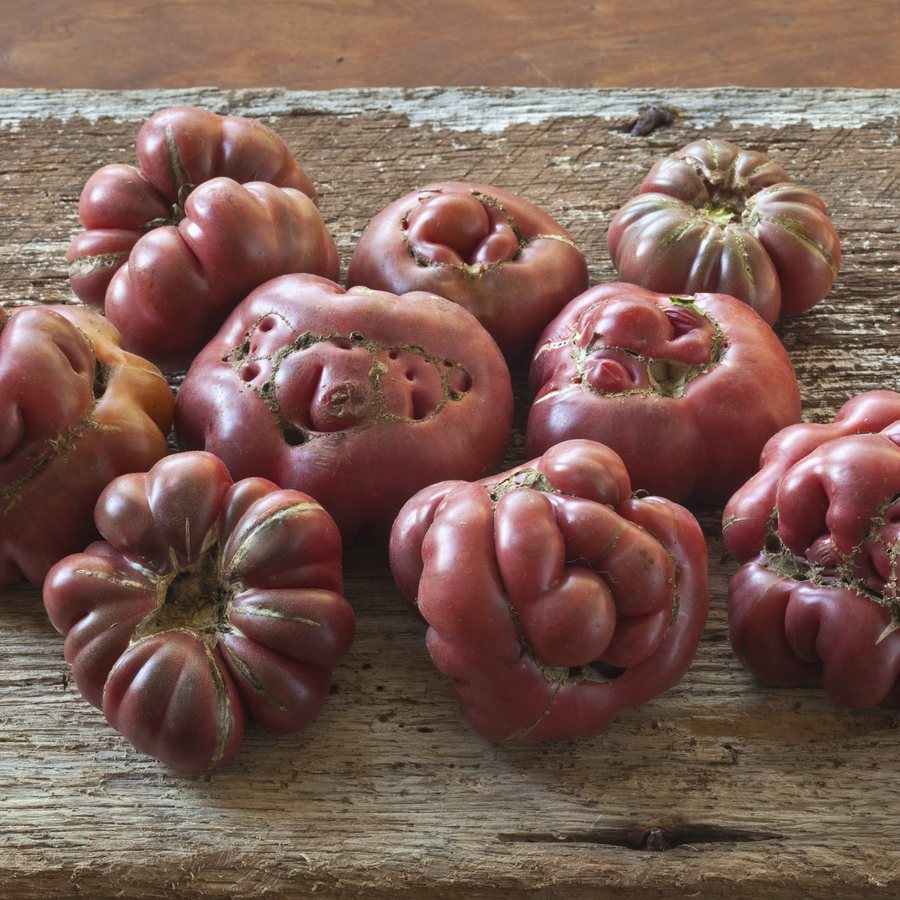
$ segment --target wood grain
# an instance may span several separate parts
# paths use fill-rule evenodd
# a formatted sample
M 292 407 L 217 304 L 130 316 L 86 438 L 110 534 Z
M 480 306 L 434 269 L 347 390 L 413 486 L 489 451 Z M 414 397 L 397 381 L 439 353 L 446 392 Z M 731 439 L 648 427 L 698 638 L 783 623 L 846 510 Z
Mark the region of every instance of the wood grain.
M 274 737 L 252 728 L 229 766 L 201 777 L 181 776 L 133 751 L 69 683 L 59 638 L 45 618 L 37 590 L 17 584 L 0 596 L 0 895 L 9 900 L 55 896 L 150 898 L 427 897 L 593 898 L 696 897 L 741 900 L 897 897 L 900 889 L 896 826 L 900 812 L 899 711 L 886 707 L 856 713 L 840 709 L 815 686 L 787 692 L 763 687 L 739 667 L 728 648 L 723 597 L 735 564 L 724 556 L 717 508 L 697 508 L 710 548 L 713 609 L 697 658 L 681 685 L 639 709 L 625 712 L 606 734 L 589 740 L 519 749 L 491 745 L 470 732 L 458 714 L 451 686 L 434 670 L 423 644 L 424 627 L 406 612 L 381 553 L 353 543 L 345 555 L 346 590 L 358 616 L 358 638 L 336 676 L 323 716 L 298 737 Z M 172 102 L 197 101 L 221 111 L 255 112 L 279 131 L 322 190 L 321 208 L 346 264 L 356 238 L 372 214 L 400 194 L 428 181 L 463 177 L 519 192 L 554 215 L 584 247 L 594 283 L 615 278 L 605 248 L 605 227 L 654 160 L 695 138 L 712 134 L 763 150 L 826 200 L 842 239 L 844 261 L 837 284 L 820 307 L 777 326 L 798 370 L 807 420 L 823 420 L 859 390 L 897 387 L 900 368 L 899 92 L 753 91 L 655 92 L 682 112 L 675 124 L 639 139 L 626 130 L 647 96 L 640 92 L 347 91 L 316 95 L 283 92 L 0 92 L 0 289 L 3 304 L 72 301 L 65 275 L 65 246 L 78 229 L 76 203 L 83 182 L 101 163 L 133 160 L 135 134 L 144 116 Z M 518 423 L 508 461 L 521 462 L 525 399 L 519 372 Z
M 226 89 L 279 85 L 294 89 L 382 86 L 673 87 L 750 86 L 900 87 L 900 8 L 894 0 L 874 0 L 851 10 L 843 0 L 744 0 L 740 5 L 643 0 L 639 3 L 520 0 L 454 0 L 439 4 L 423 0 L 254 0 L 18 0 L 5 0 L 0 38 L 0 86 L 109 89 L 215 85 Z

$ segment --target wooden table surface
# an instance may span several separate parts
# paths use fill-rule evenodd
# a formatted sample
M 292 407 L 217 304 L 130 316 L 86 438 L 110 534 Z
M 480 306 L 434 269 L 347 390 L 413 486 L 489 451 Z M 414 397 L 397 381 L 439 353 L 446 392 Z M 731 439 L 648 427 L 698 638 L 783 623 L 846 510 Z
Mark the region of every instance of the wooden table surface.
M 424 627 L 405 610 L 383 555 L 354 543 L 345 554 L 346 590 L 358 617 L 357 640 L 335 673 L 333 693 L 320 719 L 298 736 L 274 737 L 251 727 L 239 753 L 225 768 L 201 777 L 182 776 L 133 751 L 80 696 L 66 674 L 60 639 L 46 620 L 37 590 L 18 584 L 0 597 L 0 895 L 6 900 L 60 896 L 155 898 L 425 897 L 451 900 L 540 896 L 548 900 L 626 900 L 671 896 L 744 900 L 896 897 L 900 895 L 898 710 L 888 706 L 855 713 L 838 708 L 816 685 L 790 692 L 766 688 L 739 667 L 728 647 L 724 597 L 735 564 L 724 555 L 718 508 L 696 508 L 709 543 L 713 610 L 695 662 L 679 686 L 639 709 L 627 711 L 605 734 L 592 739 L 519 749 L 488 744 L 461 721 L 450 685 L 434 670 L 424 646 Z M 503 186 L 527 196 L 566 226 L 586 252 L 592 283 L 614 280 L 604 240 L 610 218 L 656 158 L 699 136 L 714 134 L 767 150 L 798 179 L 825 198 L 841 236 L 844 258 L 837 284 L 822 305 L 777 327 L 797 370 L 807 420 L 825 420 L 854 392 L 896 386 L 900 360 L 900 231 L 897 212 L 900 91 L 597 91 L 425 89 L 295 93 L 279 91 L 0 92 L 0 289 L 4 303 L 70 302 L 64 248 L 78 228 L 76 201 L 85 179 L 104 161 L 131 159 L 138 125 L 154 109 L 186 102 L 264 119 L 282 135 L 321 189 L 323 217 L 336 238 L 345 271 L 356 238 L 372 214 L 411 186 L 455 176 Z M 626 127 L 641 106 L 656 101 L 679 108 L 681 118 L 646 137 L 631 137 Z M 528 404 L 518 374 L 518 420 L 509 461 L 522 462 L 521 427 Z
M 427 659 L 421 625 L 407 614 L 382 556 L 354 543 L 346 552 L 347 593 L 359 617 L 357 642 L 335 674 L 333 694 L 320 719 L 302 735 L 278 739 L 251 728 L 238 755 L 226 768 L 202 777 L 183 777 L 136 753 L 74 691 L 36 590 L 20 585 L 0 591 L 0 896 L 5 900 L 78 896 L 97 898 L 381 898 L 607 900 L 688 897 L 764 900 L 900 897 L 898 711 L 888 706 L 854 714 L 838 708 L 815 686 L 790 692 L 767 689 L 739 668 L 727 647 L 724 592 L 735 565 L 723 555 L 718 508 L 697 508 L 710 545 L 713 609 L 697 658 L 681 685 L 643 708 L 626 712 L 605 735 L 584 741 L 522 749 L 495 747 L 475 736 L 459 718 L 452 690 Z M 838 0 L 711 5 L 662 0 L 628 4 L 497 0 L 493 3 L 360 0 L 345 3 L 5 0 L 0 40 L 0 298 L 3 303 L 70 302 L 63 253 L 77 229 L 77 193 L 96 166 L 133 157 L 134 136 L 145 115 L 165 105 L 188 102 L 264 119 L 283 135 L 323 192 L 322 210 L 346 264 L 358 233 L 374 211 L 413 185 L 453 176 L 502 185 L 542 205 L 572 231 L 588 255 L 592 283 L 614 278 L 604 244 L 607 222 L 655 159 L 696 137 L 714 134 L 764 149 L 827 201 L 841 235 L 845 259 L 836 287 L 821 306 L 778 327 L 798 371 L 807 420 L 824 420 L 853 392 L 896 385 L 900 361 L 900 240 L 895 200 L 900 189 L 899 92 L 900 5 L 883 0 L 852 9 Z M 650 102 L 680 109 L 676 123 L 641 139 L 628 136 L 626 126 Z M 509 459 L 520 462 L 520 426 Z M 386 86 L 435 90 L 352 90 Z M 525 408 L 519 376 L 519 427 Z M 497 91 L 438 89 L 491 86 Z

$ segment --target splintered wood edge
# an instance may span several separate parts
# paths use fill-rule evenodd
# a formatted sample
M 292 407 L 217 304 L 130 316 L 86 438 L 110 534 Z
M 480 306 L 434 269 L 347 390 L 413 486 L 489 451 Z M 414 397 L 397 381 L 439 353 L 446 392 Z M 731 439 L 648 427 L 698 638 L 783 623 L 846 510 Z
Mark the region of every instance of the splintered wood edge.
M 659 104 L 677 110 L 680 117 L 697 128 L 711 127 L 726 119 L 732 126 L 786 126 L 804 123 L 814 129 L 832 127 L 855 129 L 876 122 L 900 119 L 900 89 L 753 89 L 733 87 L 706 89 L 627 89 L 615 90 L 511 88 L 505 89 L 454 88 L 389 88 L 292 91 L 276 88 L 225 91 L 211 86 L 181 89 L 111 91 L 16 89 L 0 89 L 0 127 L 16 130 L 23 120 L 52 118 L 64 121 L 78 117 L 94 123 L 103 118 L 142 120 L 158 109 L 178 105 L 201 105 L 215 112 L 259 118 L 326 114 L 350 117 L 387 112 L 406 116 L 411 126 L 461 131 L 499 132 L 518 124 L 536 124 L 561 117 L 586 116 L 607 120 L 635 118 L 641 108 Z

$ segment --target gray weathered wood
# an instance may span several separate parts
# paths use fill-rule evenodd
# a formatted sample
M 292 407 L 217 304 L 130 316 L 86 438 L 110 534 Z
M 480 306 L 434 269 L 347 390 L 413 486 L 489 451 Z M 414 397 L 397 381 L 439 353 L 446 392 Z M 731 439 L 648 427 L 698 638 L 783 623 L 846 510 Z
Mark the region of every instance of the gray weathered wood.
M 458 716 L 451 686 L 433 668 L 423 644 L 423 626 L 405 611 L 383 555 L 354 543 L 345 554 L 347 593 L 357 612 L 359 638 L 335 676 L 333 694 L 319 720 L 301 736 L 273 737 L 251 728 L 237 756 L 226 768 L 201 777 L 181 776 L 134 752 L 68 682 L 59 637 L 47 622 L 36 590 L 20 585 L 3 590 L 0 605 L 0 895 L 11 900 L 51 896 L 151 898 L 316 896 L 474 898 L 541 894 L 548 898 L 851 898 L 900 896 L 898 710 L 889 707 L 854 713 L 839 708 L 814 687 L 787 692 L 765 688 L 740 669 L 728 649 L 723 597 L 734 563 L 724 559 L 716 509 L 698 509 L 710 546 L 713 610 L 696 662 L 678 687 L 640 709 L 626 712 L 607 733 L 592 740 L 522 749 L 492 746 L 473 734 Z M 196 90 L 111 93 L 0 91 L 0 300 L 10 304 L 72 301 L 65 274 L 65 248 L 78 229 L 77 195 L 92 170 L 110 161 L 132 161 L 136 129 L 149 112 L 177 102 L 263 117 L 280 132 L 322 191 L 321 208 L 347 264 L 355 239 L 372 214 L 399 194 L 430 180 L 467 179 L 512 189 L 549 210 L 585 248 L 594 282 L 614 279 L 605 246 L 606 225 L 654 160 L 698 136 L 714 135 L 766 150 L 802 183 L 824 196 L 841 236 L 845 260 L 838 282 L 819 308 L 777 327 L 796 365 L 808 420 L 822 420 L 859 390 L 897 387 L 900 362 L 900 242 L 896 196 L 900 187 L 900 92 L 888 91 L 339 91 L 319 93 Z M 650 101 L 679 108 L 681 119 L 646 138 L 630 137 L 625 126 Z M 510 462 L 521 461 L 521 429 L 510 451 Z

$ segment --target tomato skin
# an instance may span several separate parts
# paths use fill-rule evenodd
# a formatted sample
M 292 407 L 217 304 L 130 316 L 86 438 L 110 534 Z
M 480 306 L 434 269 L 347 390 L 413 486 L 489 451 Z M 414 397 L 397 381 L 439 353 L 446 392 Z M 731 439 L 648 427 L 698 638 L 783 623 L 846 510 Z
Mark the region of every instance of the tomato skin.
M 751 306 L 770 325 L 780 316 L 805 312 L 821 301 L 831 288 L 840 267 L 840 241 L 820 196 L 793 183 L 786 172 L 760 152 L 743 150 L 724 140 L 698 140 L 654 164 L 642 183 L 638 194 L 617 211 L 608 230 L 608 249 L 620 280 L 665 293 L 722 293 L 734 296 Z
M 572 440 L 554 446 L 541 457 L 508 472 L 473 483 L 450 481 L 429 487 L 408 501 L 395 522 L 390 541 L 391 567 L 401 592 L 429 625 L 425 642 L 438 669 L 452 680 L 463 715 L 476 731 L 493 741 L 521 744 L 593 735 L 604 731 L 625 707 L 641 705 L 678 682 L 694 657 L 706 620 L 709 603 L 706 544 L 696 519 L 682 507 L 659 497 L 633 498 L 627 472 L 614 452 L 592 441 Z
M 82 301 L 105 310 L 124 337 L 126 347 L 169 371 L 183 371 L 240 299 L 267 279 L 290 272 L 309 272 L 336 280 L 340 276 L 337 249 L 317 209 L 315 188 L 284 143 L 271 129 L 250 119 L 220 115 L 195 107 L 175 107 L 157 113 L 145 122 L 137 137 L 138 168 L 118 163 L 100 168 L 86 183 L 79 202 L 79 215 L 86 230 L 74 238 L 67 253 L 72 288 Z
M 42 306 L 0 310 L 0 586 L 25 578 L 40 587 L 49 568 L 63 556 L 82 548 L 96 536 L 93 508 L 103 488 L 118 475 L 147 468 L 168 453 L 166 438 L 172 422 L 174 402 L 172 391 L 158 369 L 147 361 L 125 351 L 118 331 L 97 311 L 77 306 Z M 60 514 L 60 504 L 65 503 L 65 515 Z
M 541 330 L 570 299 L 588 287 L 586 260 L 568 233 L 546 213 L 512 192 L 489 186 L 465 182 L 439 182 L 410 193 L 394 201 L 374 217 L 361 235 L 348 268 L 347 286 L 362 285 L 399 294 L 415 291 L 430 291 L 462 305 L 481 322 L 510 361 L 528 356 Z
M 774 332 L 747 305 L 725 295 L 666 296 L 634 285 L 616 283 L 596 286 L 573 300 L 542 333 L 530 367 L 530 390 L 534 398 L 526 429 L 528 454 L 539 454 L 563 439 L 584 438 L 607 444 L 623 458 L 634 487 L 680 502 L 687 499 L 722 504 L 757 470 L 759 455 L 766 441 L 781 428 L 801 420 L 800 393 L 790 360 Z
M 109 484 L 96 507 L 96 524 L 104 539 L 58 562 L 44 584 L 44 603 L 52 623 L 65 637 L 65 654 L 80 692 L 138 749 L 181 771 L 197 773 L 222 765 L 237 751 L 248 715 L 272 732 L 293 732 L 313 721 L 327 698 L 331 671 L 349 649 L 355 630 L 353 611 L 343 596 L 340 535 L 333 521 L 312 498 L 257 478 L 233 483 L 223 463 L 209 453 L 191 452 L 170 455 L 145 473 L 126 475 Z
M 839 702 L 854 709 L 878 705 L 889 693 L 898 693 L 900 646 L 897 560 L 900 555 L 900 393 L 875 391 L 857 396 L 843 406 L 832 423 L 794 425 L 773 437 L 763 451 L 760 471 L 726 505 L 722 528 L 727 549 L 743 565 L 731 581 L 728 593 L 730 636 L 735 654 L 758 678 L 787 687 L 821 679 L 825 690 Z
M 256 475 L 316 497 L 336 520 L 345 539 L 363 529 L 377 539 L 386 538 L 397 512 L 411 495 L 431 483 L 449 477 L 480 478 L 498 468 L 510 439 L 513 401 L 509 371 L 494 341 L 467 311 L 442 298 L 420 292 L 399 296 L 360 287 L 346 291 L 328 280 L 307 275 L 287 275 L 264 284 L 237 307 L 219 333 L 194 362 L 179 391 L 176 407 L 176 433 L 182 448 L 208 450 L 223 459 L 236 479 Z

